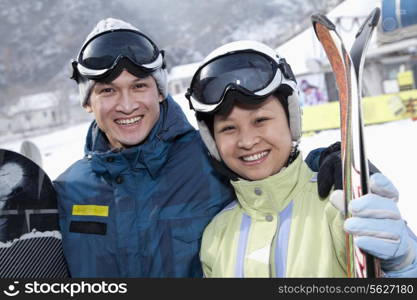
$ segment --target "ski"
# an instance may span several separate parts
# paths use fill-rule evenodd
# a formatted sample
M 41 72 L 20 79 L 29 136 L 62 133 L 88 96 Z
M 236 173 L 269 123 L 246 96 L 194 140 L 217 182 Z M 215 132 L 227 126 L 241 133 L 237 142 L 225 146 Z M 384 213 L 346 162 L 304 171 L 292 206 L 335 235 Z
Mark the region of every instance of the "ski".
M 358 88 L 358 93 L 359 103 L 361 103 L 362 91 L 362 80 L 365 58 L 370 39 L 371 39 L 373 32 L 377 25 L 380 17 L 380 8 L 375 8 L 368 16 L 359 29 L 355 37 L 355 41 L 354 42 L 351 49 L 350 54 L 352 60 L 356 75 Z M 363 122 L 361 105 L 358 105 L 359 112 L 360 118 L 359 117 L 360 124 L 359 129 L 362 143 L 360 144 L 361 148 L 360 150 L 362 154 L 361 157 L 362 157 L 361 161 L 363 173 L 362 180 L 362 194 L 367 194 L 369 191 L 369 173 L 368 166 L 366 158 L 367 158 L 364 142 L 364 134 L 363 130 L 364 126 Z
M 343 173 L 343 184 L 345 204 L 345 217 L 349 218 L 348 205 L 351 200 L 369 192 L 368 183 L 368 163 L 365 151 L 361 102 L 361 82 L 365 55 L 368 43 L 379 18 L 380 11 L 377 7 L 368 17 L 360 28 L 358 32 L 350 54 L 346 49 L 340 36 L 337 32 L 334 24 L 324 15 L 318 14 L 312 16 L 312 22 L 317 37 L 322 45 L 329 60 L 335 77 L 339 95 L 341 131 L 341 153 Z M 378 260 L 354 246 L 352 235 L 346 235 L 347 271 L 348 277 L 370 278 L 382 276 Z

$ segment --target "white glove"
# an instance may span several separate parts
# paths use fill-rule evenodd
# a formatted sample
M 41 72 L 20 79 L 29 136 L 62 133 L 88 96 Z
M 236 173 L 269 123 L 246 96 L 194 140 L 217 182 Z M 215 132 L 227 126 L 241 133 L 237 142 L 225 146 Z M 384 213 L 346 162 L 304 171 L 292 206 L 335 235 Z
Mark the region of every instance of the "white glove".
M 382 173 L 375 173 L 370 178 L 370 193 L 353 200 L 349 203 L 349 210 L 352 216 L 345 221 L 344 226 L 345 231 L 353 235 L 355 245 L 364 251 L 376 257 L 381 259 L 381 266 L 387 277 L 417 277 L 417 264 L 416 259 L 417 239 L 413 233 L 408 229 L 405 222 L 402 218 L 396 203 L 398 200 L 398 191 L 390 181 Z M 342 212 L 344 210 L 343 201 L 343 191 L 337 190 L 331 194 L 330 199 L 331 203 Z

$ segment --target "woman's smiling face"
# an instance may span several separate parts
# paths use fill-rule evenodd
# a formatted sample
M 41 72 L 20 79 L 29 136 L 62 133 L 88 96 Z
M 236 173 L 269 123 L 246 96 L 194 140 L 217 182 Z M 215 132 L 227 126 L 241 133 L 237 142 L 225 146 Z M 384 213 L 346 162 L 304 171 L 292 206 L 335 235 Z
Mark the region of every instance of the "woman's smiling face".
M 260 180 L 275 174 L 279 172 L 286 163 L 290 155 L 292 144 L 291 135 L 286 114 L 282 105 L 276 97 L 272 95 L 260 104 L 252 105 L 243 104 L 237 101 L 233 107 L 227 115 L 215 115 L 214 120 L 214 136 L 218 150 L 223 160 L 227 166 L 241 177 L 250 180 Z

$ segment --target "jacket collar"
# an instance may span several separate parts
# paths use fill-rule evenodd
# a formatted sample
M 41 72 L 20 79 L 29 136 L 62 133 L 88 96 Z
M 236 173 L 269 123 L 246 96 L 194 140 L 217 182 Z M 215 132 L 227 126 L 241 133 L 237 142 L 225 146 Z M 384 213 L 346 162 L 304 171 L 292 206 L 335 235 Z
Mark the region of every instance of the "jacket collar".
M 127 149 L 111 149 L 106 136 L 97 125 L 96 121 L 92 122 L 87 134 L 85 149 L 85 155 L 94 161 L 93 170 L 98 173 L 105 173 L 106 171 L 112 173 L 119 173 L 125 169 L 130 168 L 146 168 L 153 178 L 157 176 L 159 171 L 166 161 L 169 146 L 175 138 L 194 130 L 194 129 L 187 120 L 180 106 L 169 96 L 160 104 L 160 117 L 144 143 Z M 115 162 L 122 162 L 117 164 L 113 164 L 110 170 L 106 162 L 109 157 L 113 157 Z M 113 166 L 118 164 L 119 168 Z
M 243 180 L 231 181 L 240 204 L 249 214 L 266 213 L 275 214 L 284 210 L 293 199 L 299 191 L 301 184 L 304 179 L 300 174 L 304 164 L 300 153 L 297 158 L 286 168 L 276 174 L 261 180 L 253 181 Z M 307 181 L 311 178 L 308 178 L 304 181 Z

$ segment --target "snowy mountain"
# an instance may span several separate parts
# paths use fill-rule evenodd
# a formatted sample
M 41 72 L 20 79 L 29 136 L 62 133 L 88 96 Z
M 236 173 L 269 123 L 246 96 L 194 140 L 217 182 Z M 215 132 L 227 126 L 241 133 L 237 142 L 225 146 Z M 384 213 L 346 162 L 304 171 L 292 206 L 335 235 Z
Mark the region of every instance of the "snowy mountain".
M 213 0 L 209 1 L 189 0 L 174 1 L 168 0 L 147 1 L 143 0 L 60 0 L 0 0 L 0 18 L 2 22 L 0 33 L 2 40 L 0 44 L 0 103 L 4 105 L 13 102 L 22 95 L 33 94 L 58 89 L 74 89 L 74 85 L 68 78 L 70 73 L 68 66 L 71 59 L 75 57 L 82 41 L 98 20 L 107 17 L 121 18 L 135 25 L 153 38 L 166 52 L 168 67 L 200 60 L 211 50 L 223 43 L 234 40 L 247 38 L 264 41 L 275 47 L 283 42 L 310 24 L 309 16 L 313 12 L 330 10 L 343 0 L 316 0 L 312 1 L 292 0 Z

